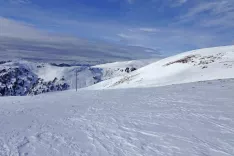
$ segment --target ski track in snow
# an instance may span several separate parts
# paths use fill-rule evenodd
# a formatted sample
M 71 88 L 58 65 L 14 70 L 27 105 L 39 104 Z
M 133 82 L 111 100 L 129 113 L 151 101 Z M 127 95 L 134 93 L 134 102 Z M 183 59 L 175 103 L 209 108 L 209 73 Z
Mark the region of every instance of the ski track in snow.
M 233 95 L 234 85 L 234 80 L 216 80 L 218 81 L 203 82 L 155 88 L 145 88 L 116 90 L 92 91 L 82 90 L 77 93 L 72 90 L 63 92 L 46 94 L 30 97 L 2 97 L 0 100 L 0 156 L 99 156 L 115 156 L 119 155 L 124 156 L 198 156 L 234 156 L 234 99 Z

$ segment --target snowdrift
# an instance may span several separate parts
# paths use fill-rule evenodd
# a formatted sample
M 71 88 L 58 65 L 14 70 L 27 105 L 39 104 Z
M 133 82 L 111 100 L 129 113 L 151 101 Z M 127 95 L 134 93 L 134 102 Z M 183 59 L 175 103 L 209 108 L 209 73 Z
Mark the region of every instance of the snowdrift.
M 89 87 L 88 89 L 107 89 L 126 88 L 145 87 L 149 87 L 162 86 L 176 84 L 187 83 L 192 82 L 209 80 L 220 79 L 234 78 L 234 46 L 226 46 L 224 47 L 218 47 L 210 48 L 195 50 L 187 52 L 161 60 L 146 66 L 138 70 L 131 73 L 131 74 L 114 78 Z

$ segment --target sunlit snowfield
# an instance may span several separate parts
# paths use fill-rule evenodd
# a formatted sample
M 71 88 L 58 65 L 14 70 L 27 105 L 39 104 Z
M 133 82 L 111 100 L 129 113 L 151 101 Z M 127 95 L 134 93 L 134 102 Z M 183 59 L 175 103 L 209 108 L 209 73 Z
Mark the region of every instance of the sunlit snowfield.
M 63 92 L 44 94 L 38 96 L 24 97 L 0 97 L 0 156 L 36 156 L 68 156 L 89 155 L 98 156 L 123 155 L 134 156 L 138 155 L 167 156 L 234 156 L 234 150 L 234 79 L 228 80 L 220 80 L 179 85 L 175 85 L 157 88 L 88 91 L 83 90 L 76 92 L 72 90 Z

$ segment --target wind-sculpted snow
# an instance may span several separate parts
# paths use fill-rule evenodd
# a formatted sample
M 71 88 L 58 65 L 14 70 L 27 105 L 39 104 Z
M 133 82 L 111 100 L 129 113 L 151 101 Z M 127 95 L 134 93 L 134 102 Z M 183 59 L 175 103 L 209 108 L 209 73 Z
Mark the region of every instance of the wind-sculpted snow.
M 233 96 L 234 84 L 234 79 L 228 80 L 220 80 L 153 88 L 93 91 L 81 90 L 78 93 L 72 90 L 68 91 L 46 94 L 30 97 L 0 97 L 0 156 L 49 156 L 99 156 L 169 156 L 234 156 L 234 100 Z

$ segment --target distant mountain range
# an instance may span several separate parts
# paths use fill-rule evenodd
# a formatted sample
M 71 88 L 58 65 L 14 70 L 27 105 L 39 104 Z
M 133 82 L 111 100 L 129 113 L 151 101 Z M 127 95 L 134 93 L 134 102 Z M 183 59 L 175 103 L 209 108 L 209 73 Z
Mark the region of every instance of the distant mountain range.
M 74 89 L 76 86 L 76 79 L 75 74 L 77 70 L 78 74 L 78 88 L 83 88 L 100 82 L 115 77 L 131 73 L 139 68 L 151 63 L 155 61 L 155 59 L 151 60 L 140 60 L 134 61 L 120 62 L 105 64 L 95 66 L 91 66 L 86 64 L 69 64 L 61 63 L 63 64 L 49 63 L 39 63 L 22 60 L 4 61 L 0 61 L 0 96 L 14 96 L 37 95 L 43 93 L 58 91 L 62 91 L 70 89 Z

